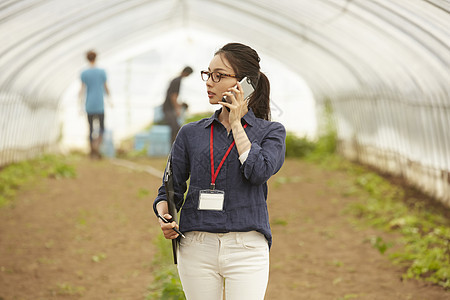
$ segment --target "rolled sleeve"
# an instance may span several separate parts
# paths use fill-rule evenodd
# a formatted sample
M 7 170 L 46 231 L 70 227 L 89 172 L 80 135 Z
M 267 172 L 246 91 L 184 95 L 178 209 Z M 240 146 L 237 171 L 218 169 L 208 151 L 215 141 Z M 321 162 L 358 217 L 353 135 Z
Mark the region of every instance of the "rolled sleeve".
M 243 165 L 246 160 L 250 151 L 251 150 L 248 150 L 246 151 L 239 156 L 239 161 L 240 159 L 241 165 L 242 163 Z
M 279 123 L 273 123 L 274 125 L 272 129 L 260 142 L 253 142 L 247 158 L 243 165 L 241 166 L 241 170 L 246 179 L 250 181 L 253 184 L 257 185 L 265 182 L 280 169 L 284 161 L 285 153 L 285 141 L 286 133 L 283 125 Z

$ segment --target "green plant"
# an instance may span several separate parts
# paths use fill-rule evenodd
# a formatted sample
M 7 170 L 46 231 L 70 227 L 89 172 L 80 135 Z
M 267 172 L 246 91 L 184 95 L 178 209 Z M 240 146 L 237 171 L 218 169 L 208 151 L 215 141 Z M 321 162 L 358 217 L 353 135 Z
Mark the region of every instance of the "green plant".
M 41 166 L 43 170 L 45 176 L 52 178 L 72 178 L 76 177 L 76 172 L 74 166 L 67 163 L 67 158 L 59 156 L 47 155 L 42 157 L 42 162 Z
M 161 234 L 159 234 L 154 241 L 158 249 L 157 253 L 154 257 L 152 263 L 156 271 L 154 281 L 148 288 L 150 293 L 147 295 L 146 300 L 182 300 L 186 299 L 182 288 L 180 279 L 179 279 L 176 266 L 173 264 L 171 243 Z
M 319 136 L 315 144 L 315 148 L 313 152 L 308 156 L 308 159 L 314 161 L 322 161 L 323 163 L 324 158 L 328 160 L 327 158 L 335 153 L 337 148 L 337 132 L 333 117 L 333 111 L 330 99 L 326 99 L 324 103 L 322 116 L 320 117 L 321 124 L 319 127 Z
M 288 225 L 288 221 L 284 219 L 280 218 L 276 218 L 272 220 L 271 224 L 276 225 L 286 226 Z
M 309 161 L 315 162 L 319 162 L 327 164 L 330 160 L 327 158 L 334 155 L 336 148 L 336 140 L 337 138 L 334 132 L 327 133 L 318 137 L 319 138 L 315 141 L 310 140 L 306 137 L 298 137 L 294 134 L 288 132 L 286 136 L 286 157 L 292 157 L 303 158 Z
M 144 188 L 139 188 L 137 197 L 141 199 L 148 197 L 150 195 L 150 191 L 148 189 Z
M 184 123 L 186 124 L 189 123 L 201 120 L 202 119 L 212 117 L 210 116 L 214 113 L 212 112 L 201 112 L 203 113 L 198 113 L 190 116 L 187 118 L 186 119 Z
M 316 147 L 316 144 L 305 137 L 300 138 L 293 134 L 288 132 L 286 136 L 286 157 L 304 157 L 308 155 L 314 151 Z
M 337 132 L 333 120 L 333 113 L 331 103 L 328 99 L 323 106 L 324 107 L 322 118 L 320 119 L 322 124 L 319 129 L 318 138 L 314 141 L 309 139 L 305 136 L 300 138 L 293 134 L 288 132 L 286 136 L 286 157 L 296 157 L 305 158 L 312 161 L 323 161 L 329 156 L 335 153 L 337 146 Z
M 407 231 L 402 240 L 405 246 L 404 250 L 392 254 L 391 257 L 396 263 L 408 265 L 408 269 L 404 275 L 405 278 L 423 278 L 428 281 L 438 284 L 446 288 L 450 288 L 450 227 L 440 226 L 429 232 L 421 232 L 417 227 L 407 228 L 403 228 L 402 232 Z
M 60 178 L 71 178 L 76 177 L 76 172 L 74 167 L 67 162 L 71 159 L 67 157 L 52 155 L 45 155 L 38 158 L 11 164 L 0 170 L 0 207 L 10 204 L 14 199 L 17 191 L 25 184 L 39 178 L 46 177 L 59 179 Z
M 438 210 L 428 206 L 420 199 L 407 197 L 404 188 L 391 184 L 388 180 L 377 174 L 359 167 L 351 168 L 345 167 L 354 177 L 354 185 L 352 189 L 360 199 L 347 207 L 346 211 L 357 217 L 362 223 L 391 232 L 398 232 L 401 236 L 397 243 L 404 246 L 389 255 L 393 262 L 406 267 L 404 278 L 410 278 L 423 279 L 450 289 L 450 221 Z M 376 237 L 371 240 L 372 245 L 383 254 L 393 245 L 383 241 L 380 237 Z
M 133 150 L 126 152 L 123 154 L 121 154 L 121 156 L 127 159 L 133 159 L 138 158 L 147 157 L 148 149 L 148 145 L 146 145 L 140 150 Z
M 101 253 L 97 255 L 93 255 L 92 257 L 92 261 L 96 263 L 97 263 L 104 260 L 107 257 L 105 253 Z
M 382 254 L 384 254 L 387 250 L 393 246 L 394 245 L 390 242 L 385 242 L 382 237 L 377 236 L 375 237 L 371 237 L 370 240 L 371 245 L 375 248 Z
M 74 286 L 68 283 L 59 283 L 56 288 L 52 291 L 54 295 L 69 296 L 83 296 L 86 290 L 86 288 L 82 286 Z
M 399 233 L 401 237 L 393 242 L 386 242 L 380 237 L 373 237 L 368 240 L 381 254 L 387 253 L 394 244 L 404 247 L 396 247 L 394 252 L 389 254 L 389 258 L 395 263 L 405 267 L 404 278 L 423 279 L 450 289 L 450 220 L 439 210 L 427 205 L 425 200 L 407 195 L 406 188 L 392 184 L 389 180 L 365 167 L 350 162 L 332 153 L 335 148 L 336 135 L 330 120 L 327 133 L 321 137 L 312 152 L 308 155 L 304 159 L 320 165 L 328 169 L 345 171 L 353 180 L 353 184 L 348 187 L 343 193 L 344 196 L 350 196 L 359 199 L 350 203 L 344 211 L 353 215 L 360 223 L 387 231 Z

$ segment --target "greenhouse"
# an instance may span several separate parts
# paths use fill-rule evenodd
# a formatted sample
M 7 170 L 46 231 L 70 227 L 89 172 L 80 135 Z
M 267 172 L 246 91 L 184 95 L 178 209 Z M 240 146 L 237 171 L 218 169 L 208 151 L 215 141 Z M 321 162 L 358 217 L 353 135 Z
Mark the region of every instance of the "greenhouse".
M 78 113 L 77 94 L 79 87 L 79 74 L 86 65 L 83 53 L 93 48 L 100 54 L 99 62 L 108 72 L 115 106 L 107 123 L 117 142 L 136 133 L 153 118 L 154 108 L 161 104 L 168 79 L 178 73 L 184 65 L 193 65 L 196 73 L 205 68 L 212 53 L 227 41 L 237 41 L 249 44 L 262 54 L 262 66 L 271 78 L 273 87 L 272 104 L 273 119 L 284 122 L 289 131 L 313 137 L 320 133 L 321 114 L 325 103 L 330 103 L 338 134 L 340 152 L 347 157 L 403 177 L 416 186 L 448 204 L 450 200 L 450 118 L 449 105 L 450 59 L 449 2 L 434 0 L 408 1 L 404 0 L 348 1 L 331 0 L 317 1 L 210 1 L 194 0 L 164 1 L 137 0 L 127 1 L 4 1 L 0 3 L 1 52 L 0 97 L 1 115 L 0 164 L 4 165 L 48 151 L 85 146 L 85 125 Z M 191 112 L 206 110 L 203 84 L 196 74 L 184 82 L 183 96 L 191 105 Z
M 217 50 L 229 43 L 247 44 L 259 54 L 261 70 L 270 81 L 270 120 L 282 123 L 289 137 L 280 142 L 284 147 L 288 140 L 302 141 L 304 147 L 317 147 L 324 138 L 332 137 L 333 151 L 329 156 L 303 160 L 281 151 L 278 169 L 263 181 L 264 207 L 271 212 L 264 224 L 273 232 L 274 242 L 270 252 L 270 278 L 264 299 L 448 299 L 450 281 L 450 1 L 446 0 L 57 0 L 0 0 L 0 299 L 186 299 L 172 259 L 172 251 L 151 208 L 168 174 L 167 159 L 172 147 L 171 124 L 163 121 L 170 81 L 191 68 L 193 75 L 183 77 L 176 96 L 183 112 L 176 121 L 180 127 L 198 118 L 211 116 L 221 105 L 210 105 L 208 85 L 234 75 L 215 74 L 208 68 Z M 90 127 L 84 104 L 86 83 L 85 74 L 93 50 L 97 54 L 96 65 L 103 69 L 105 98 L 104 127 L 96 147 L 92 140 L 103 128 Z M 236 239 L 246 249 L 245 230 L 220 230 L 203 232 L 197 239 L 202 241 L 210 232 L 220 236 L 237 232 Z M 210 125 L 211 191 L 215 186 L 213 150 L 213 129 Z M 247 156 L 232 150 L 243 171 Z M 225 214 L 226 193 L 215 217 Z M 230 294 L 225 275 L 220 296 Z M 246 218 L 230 218 L 226 222 L 243 225 Z M 45 177 L 36 183 L 30 179 L 34 176 Z M 242 217 L 242 205 L 235 210 Z M 182 214 L 191 208 L 183 206 Z

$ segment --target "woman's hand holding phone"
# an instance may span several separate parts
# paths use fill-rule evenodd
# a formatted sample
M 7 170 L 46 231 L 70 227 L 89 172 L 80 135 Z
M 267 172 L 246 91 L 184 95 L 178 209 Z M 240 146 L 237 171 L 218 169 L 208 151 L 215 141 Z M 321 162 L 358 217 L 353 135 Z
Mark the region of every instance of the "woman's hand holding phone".
M 240 82 L 236 87 L 230 88 L 229 91 L 223 94 L 229 99 L 231 99 L 231 103 L 221 104 L 225 107 L 229 107 L 230 109 L 228 120 L 231 128 L 238 153 L 241 155 L 251 149 L 251 144 L 246 133 L 244 128 L 241 122 L 242 117 L 248 112 L 248 104 L 247 99 L 253 90 L 252 86 L 247 82 L 243 83 L 250 85 L 250 89 L 245 90 Z
M 223 102 L 223 106 L 229 109 L 229 122 L 231 125 L 234 121 L 238 121 L 240 123 L 241 118 L 248 112 L 248 107 L 247 102 L 244 98 L 244 92 L 240 83 L 238 81 L 237 86 L 231 88 L 226 92 L 224 94 L 226 100 L 227 98 L 227 102 Z
M 221 104 L 229 111 L 229 120 L 230 124 L 237 120 L 240 123 L 241 118 L 248 112 L 248 103 L 246 100 L 251 94 L 253 91 L 252 85 L 248 82 L 246 77 L 245 77 L 233 87 L 228 89 L 228 91 L 223 94 L 225 102 L 224 100 Z M 242 86 L 245 85 L 245 88 Z

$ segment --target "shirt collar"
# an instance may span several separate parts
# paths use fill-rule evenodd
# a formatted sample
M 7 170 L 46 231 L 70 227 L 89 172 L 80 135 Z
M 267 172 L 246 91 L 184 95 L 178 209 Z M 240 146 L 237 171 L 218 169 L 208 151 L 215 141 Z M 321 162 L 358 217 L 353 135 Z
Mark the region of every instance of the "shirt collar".
M 245 122 L 246 123 L 250 126 L 253 126 L 255 121 L 256 117 L 253 112 L 251 108 L 249 108 L 248 112 L 243 118 Z M 217 110 L 216 110 L 214 114 L 207 120 L 205 124 L 205 128 L 209 127 L 214 121 L 220 122 L 218 118 L 219 115 L 222 110 L 222 108 L 221 108 Z

